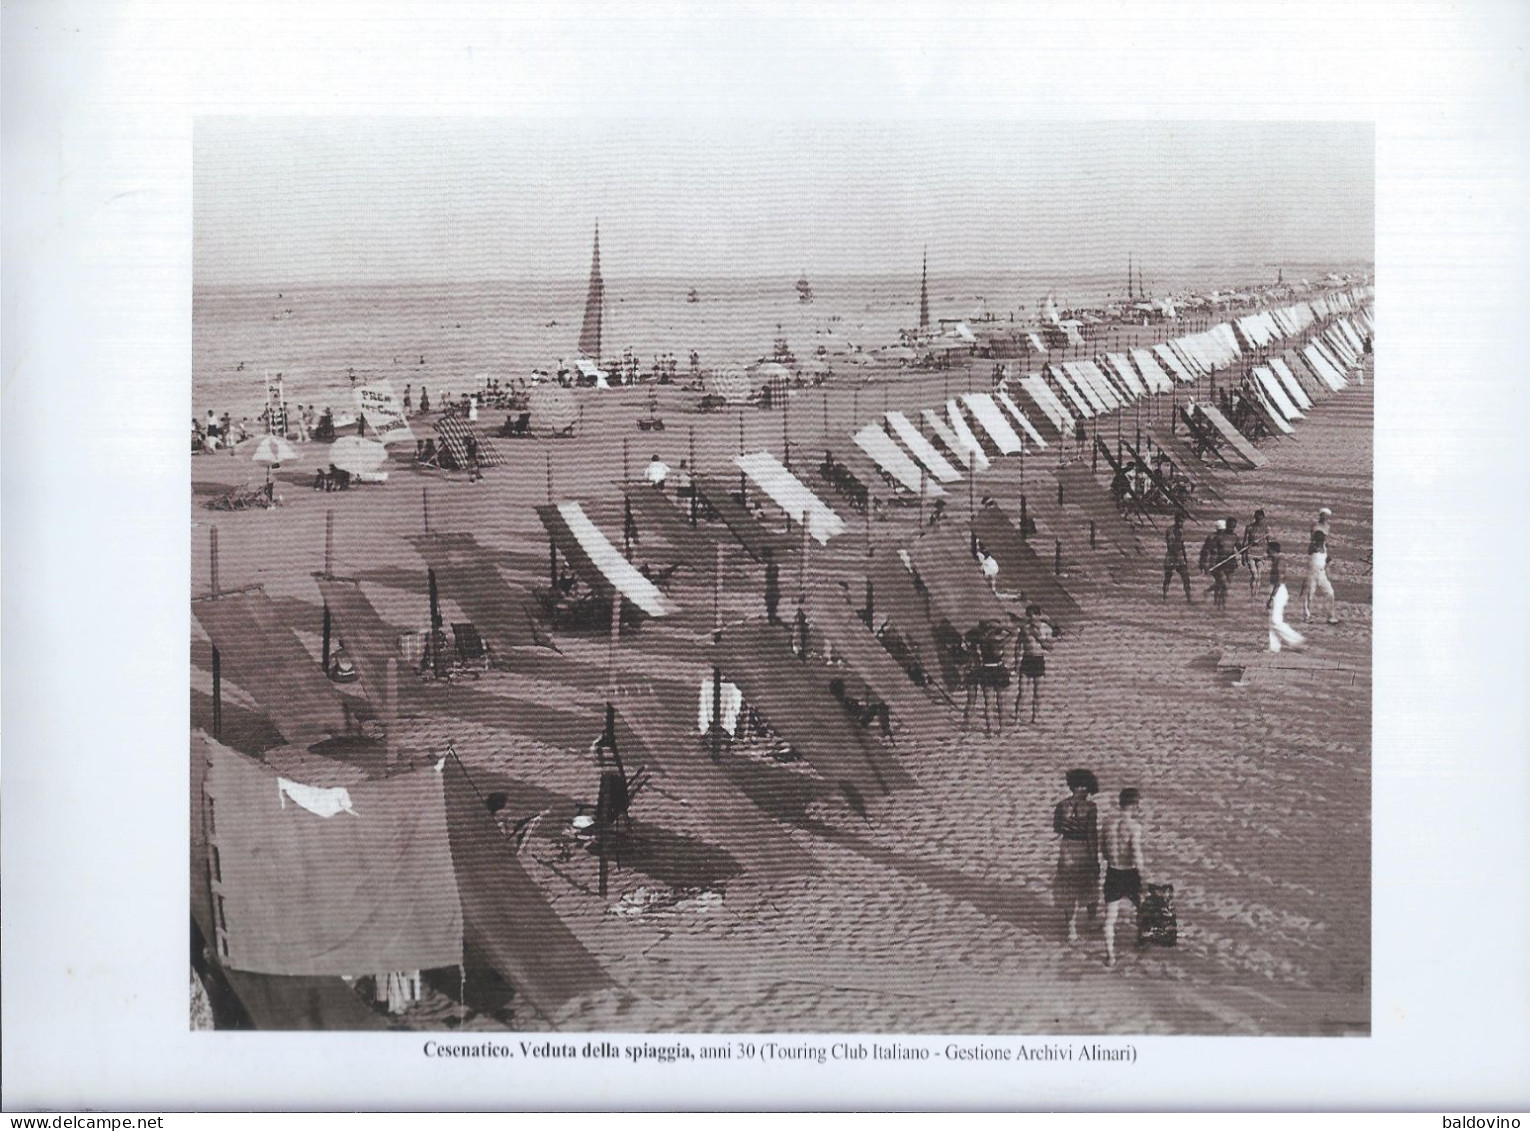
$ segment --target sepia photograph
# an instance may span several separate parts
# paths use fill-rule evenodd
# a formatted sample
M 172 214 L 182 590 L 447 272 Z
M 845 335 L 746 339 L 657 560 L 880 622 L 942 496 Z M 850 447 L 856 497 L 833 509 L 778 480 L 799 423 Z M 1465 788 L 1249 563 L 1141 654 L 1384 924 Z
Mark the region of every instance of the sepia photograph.
M 1318 121 L 772 123 L 208 116 L 192 132 L 189 1025 L 199 1030 L 1369 1036 L 1371 1028 L 1375 127 Z M 892 1041 L 884 1059 L 928 1056 Z

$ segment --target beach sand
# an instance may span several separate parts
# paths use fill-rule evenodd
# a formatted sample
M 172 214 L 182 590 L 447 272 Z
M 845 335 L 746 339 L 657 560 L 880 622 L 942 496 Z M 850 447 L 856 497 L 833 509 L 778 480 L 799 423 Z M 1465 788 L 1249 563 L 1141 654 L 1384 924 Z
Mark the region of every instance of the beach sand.
M 1320 403 L 1290 438 L 1266 443 L 1269 466 L 1232 476 L 1224 511 L 1245 521 L 1261 505 L 1288 551 L 1294 596 L 1304 575 L 1305 533 L 1318 506 L 1332 506 L 1341 625 L 1310 625 L 1311 655 L 1343 665 L 1329 670 L 1269 673 L 1241 688 L 1215 663 L 1225 648 L 1262 649 L 1266 615 L 1241 574 L 1225 614 L 1160 599 L 1161 537 L 1148 530 L 1139 560 L 1089 550 L 1078 514 L 1042 504 L 1056 495 L 1054 454 L 1001 459 L 974 487 L 1015 508 L 1022 492 L 1034 501 L 1044 552 L 1063 537 L 1069 582 L 1092 619 L 1050 653 L 1040 721 L 987 738 L 978 730 L 931 743 L 899 742 L 899 755 L 919 785 L 876 805 L 864 822 L 798 770 L 804 798 L 791 833 L 819 864 L 815 872 L 765 883 L 680 833 L 691 827 L 683 799 L 655 789 L 640 796 L 633 815 L 651 839 L 638 864 L 617 866 L 606 901 L 594 894 L 597 860 L 549 824 L 520 857 L 556 909 L 633 999 L 618 1016 L 600 1001 L 557 1020 L 566 1029 L 818 1032 L 1357 1034 L 1369 1033 L 1371 634 L 1369 575 L 1373 382 L 1367 379 Z M 479 481 L 392 463 L 388 483 L 330 495 L 309 489 L 325 446 L 303 444 L 299 461 L 276 472 L 281 507 L 223 514 L 202 505 L 232 484 L 262 481 L 265 472 L 236 454 L 192 459 L 193 594 L 209 591 L 208 527 L 218 526 L 222 588 L 262 584 L 318 659 L 325 511 L 335 512 L 335 572 L 359 577 L 382 616 L 403 633 L 428 624 L 424 564 L 404 539 L 422 530 L 425 492 L 433 531 L 471 530 L 511 579 L 543 584 L 548 542 L 532 508 L 551 499 L 577 499 L 618 544 L 622 473 L 638 477 L 651 454 L 724 473 L 740 448 L 787 455 L 812 485 L 826 443 L 844 453 L 850 431 L 889 408 L 916 409 L 989 382 L 983 362 L 978 367 L 869 383 L 846 380 L 793 394 L 787 410 L 693 411 L 697 394 L 662 388 L 663 433 L 638 432 L 649 394 L 642 387 L 592 394 L 573 438 L 496 441 L 509 462 Z M 608 658 L 606 638 L 558 636 L 561 653 L 526 654 L 520 670 L 422 693 L 438 705 L 397 724 L 400 745 L 423 756 L 453 744 L 474 775 L 512 790 L 512 804 L 527 811 L 595 797 L 589 745 L 599 732 Z M 1097 925 L 1070 947 L 1049 895 L 1056 850 L 1049 814 L 1075 764 L 1099 774 L 1102 811 L 1127 784 L 1143 789 L 1150 878 L 1175 884 L 1180 923 L 1178 947 L 1137 951 L 1129 918 L 1120 929 L 1121 964 L 1107 971 Z M 623 636 L 613 667 L 628 692 L 649 691 L 667 714 L 692 728 L 713 608 L 709 567 L 676 575 L 678 614 Z M 760 615 L 761 569 L 730 545 L 721 604 L 725 620 Z M 277 739 L 245 695 L 225 683 L 225 740 L 251 751 Z M 192 630 L 191 723 L 210 726 L 210 646 Z M 892 546 L 914 531 L 913 510 L 870 524 L 856 518 L 842 538 Z M 437 992 L 401 1020 L 413 1028 L 456 1024 L 460 1010 Z M 543 1027 L 548 1021 L 514 1004 L 507 1015 L 467 1019 L 466 1028 Z M 807 584 L 822 585 L 844 568 L 816 549 L 808 558 Z M 1140 415 L 1132 408 L 1101 423 L 1101 438 L 1132 434 Z M 1167 426 L 1168 397 L 1158 397 L 1139 422 Z M 1212 519 L 1188 524 L 1192 558 Z M 786 605 L 796 599 L 796 570 L 782 570 Z M 954 526 L 967 505 L 965 483 L 952 500 Z

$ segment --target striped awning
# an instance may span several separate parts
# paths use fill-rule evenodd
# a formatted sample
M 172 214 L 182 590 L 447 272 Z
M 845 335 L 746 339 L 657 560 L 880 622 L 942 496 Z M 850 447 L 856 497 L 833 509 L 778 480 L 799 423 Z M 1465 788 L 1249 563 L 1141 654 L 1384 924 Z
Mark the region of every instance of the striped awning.
M 1020 437 L 1009 424 L 989 393 L 969 393 L 962 396 L 963 403 L 993 440 L 1003 454 L 1007 455 L 1019 453 L 1023 447 Z
M 616 591 L 650 616 L 659 617 L 675 612 L 677 607 L 646 577 L 632 566 L 591 521 L 577 502 L 566 502 L 551 506 L 537 507 L 538 513 L 554 542 L 576 572 L 597 591 L 604 590 L 608 596 Z
M 962 475 L 926 438 L 903 413 L 894 410 L 886 413 L 886 419 L 893 432 L 904 444 L 919 462 L 923 464 L 934 478 L 942 483 L 958 482 Z
M 810 535 L 821 544 L 844 531 L 846 522 L 769 452 L 761 451 L 735 457 L 734 462 L 747 476 L 796 522 L 806 527 Z
M 930 497 L 938 497 L 946 493 L 939 483 L 930 481 L 908 455 L 894 443 L 880 425 L 873 423 L 867 425 L 853 435 L 853 442 L 884 471 L 912 493 L 918 494 L 922 491 Z

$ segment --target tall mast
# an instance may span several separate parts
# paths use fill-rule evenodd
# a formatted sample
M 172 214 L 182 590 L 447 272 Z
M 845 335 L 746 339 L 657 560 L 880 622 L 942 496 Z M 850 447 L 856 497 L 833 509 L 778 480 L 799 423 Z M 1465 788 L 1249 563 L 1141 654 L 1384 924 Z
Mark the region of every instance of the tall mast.
M 599 363 L 602 345 L 604 287 L 600 267 L 599 233 L 597 220 L 595 228 L 592 264 L 583 321 L 578 345 L 581 355 Z
M 929 309 L 927 283 L 927 248 L 923 256 L 920 297 L 919 318 L 919 330 L 926 330 L 929 325 Z
M 1132 254 L 1129 250 L 1128 263 L 1128 301 L 1134 299 L 1133 282 L 1133 273 Z

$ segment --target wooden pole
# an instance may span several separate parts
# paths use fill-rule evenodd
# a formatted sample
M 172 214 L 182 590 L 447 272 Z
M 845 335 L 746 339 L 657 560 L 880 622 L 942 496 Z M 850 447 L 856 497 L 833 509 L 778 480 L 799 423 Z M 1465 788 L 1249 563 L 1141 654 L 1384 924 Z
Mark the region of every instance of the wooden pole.
M 690 485 L 689 516 L 692 527 L 697 525 L 698 511 L 696 477 L 699 472 L 696 460 L 695 433 L 695 426 L 691 425 L 689 430 L 690 478 Z
M 398 760 L 398 748 L 397 721 L 399 713 L 398 694 L 398 663 L 396 658 L 391 657 L 386 661 L 384 700 L 385 704 L 384 717 L 386 728 L 386 760 L 388 765 L 393 766 Z
M 712 670 L 712 722 L 710 740 L 710 754 L 714 763 L 720 762 L 721 725 L 721 670 L 718 662 L 722 635 L 720 600 L 722 565 L 722 547 L 720 542 L 716 548 L 714 582 L 714 620 L 713 639 L 714 660 Z
M 551 451 L 545 452 L 545 473 L 547 500 L 548 505 L 552 505 L 554 501 L 553 482 Z
M 209 531 L 210 577 L 211 594 L 216 597 L 220 592 L 219 565 L 218 526 L 212 525 Z
M 622 444 L 622 481 L 624 484 L 630 482 L 629 447 L 629 437 L 623 437 Z
M 324 571 L 326 578 L 333 577 L 334 516 L 333 508 L 326 510 L 324 560 Z
M 325 603 L 322 610 L 322 625 L 321 662 L 322 669 L 327 677 L 329 673 L 331 650 L 332 621 L 329 606 Z
M 422 517 L 423 531 L 426 535 L 430 533 L 428 504 L 428 488 L 422 487 Z
M 221 681 L 221 659 L 218 649 L 214 647 L 212 653 L 212 689 L 213 711 L 213 737 L 221 740 L 222 710 Z

